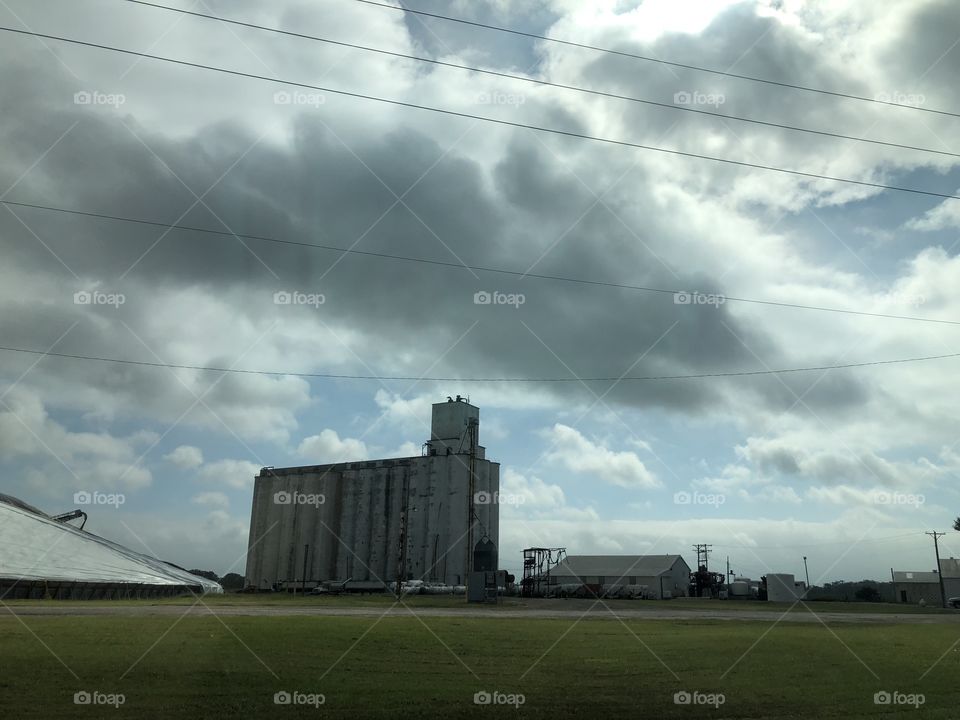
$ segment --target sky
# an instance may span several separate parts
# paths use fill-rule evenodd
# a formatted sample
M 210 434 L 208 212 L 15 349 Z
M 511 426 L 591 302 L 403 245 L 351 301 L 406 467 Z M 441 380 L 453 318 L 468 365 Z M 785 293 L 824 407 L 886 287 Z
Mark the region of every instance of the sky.
M 418 2 L 419 9 L 651 58 L 914 106 L 905 108 L 782 87 L 483 29 L 357 2 L 168 0 L 173 7 L 419 57 L 653 101 L 665 107 L 594 95 L 252 29 L 118 0 L 3 0 L 0 25 L 326 88 L 325 92 L 3 31 L 0 47 L 0 335 L 3 347 L 189 366 L 273 371 L 273 375 L 119 364 L 0 350 L 0 489 L 53 514 L 75 508 L 75 493 L 94 493 L 86 529 L 182 566 L 243 574 L 254 475 L 260 468 L 415 455 L 429 436 L 430 404 L 460 393 L 481 409 L 480 440 L 501 467 L 501 490 L 518 500 L 501 508 L 500 565 L 517 573 L 526 546 L 565 546 L 570 554 L 681 554 L 694 566 L 693 543 L 712 544 L 711 568 L 756 577 L 771 571 L 802 575 L 806 555 L 812 582 L 889 578 L 890 569 L 929 570 L 935 566 L 930 530 L 946 531 L 941 554 L 960 557 L 960 538 L 949 529 L 960 511 L 957 359 L 762 375 L 631 381 L 630 376 L 705 375 L 892 360 L 960 353 L 957 325 L 740 302 L 731 297 L 960 322 L 960 200 L 811 178 L 493 123 L 468 115 L 869 183 L 960 195 L 959 118 L 922 110 L 960 111 L 960 18 L 949 0 L 896 3 L 764 1 Z M 921 148 L 904 149 L 677 111 L 679 106 Z M 535 278 L 532 274 L 699 293 L 691 304 L 672 294 Z M 151 221 L 151 226 L 9 204 L 22 203 Z M 434 265 L 305 246 L 295 242 L 432 260 Z M 339 94 L 330 89 L 449 110 L 458 116 Z M 552 378 L 563 382 L 484 382 L 430 378 Z M 376 379 L 307 378 L 295 374 L 365 375 Z

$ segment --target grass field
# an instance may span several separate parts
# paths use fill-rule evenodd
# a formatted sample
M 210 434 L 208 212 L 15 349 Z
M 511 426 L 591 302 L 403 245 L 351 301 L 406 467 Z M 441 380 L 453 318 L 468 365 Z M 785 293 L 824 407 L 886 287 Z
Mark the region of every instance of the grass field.
M 604 599 L 604 605 L 616 609 L 662 609 L 674 611 L 693 610 L 746 610 L 777 613 L 788 611 L 795 612 L 896 614 L 959 614 L 957 610 L 904 604 L 880 603 L 807 601 L 806 605 L 749 601 L 724 601 L 694 598 L 679 598 L 671 600 L 624 600 Z M 202 602 L 210 607 L 255 605 L 262 606 L 346 607 L 387 607 L 395 603 L 395 596 L 386 594 L 359 595 L 313 596 L 288 593 L 254 594 L 227 593 L 220 595 L 205 595 Z M 187 596 L 150 600 L 79 601 L 75 604 L 86 607 L 163 605 L 188 606 L 196 603 L 196 597 Z M 462 596 L 431 595 L 414 595 L 404 597 L 404 603 L 413 607 L 463 607 L 466 603 Z M 495 607 L 513 610 L 546 606 L 545 601 L 508 597 Z M 546 604 L 549 607 L 587 608 L 593 601 L 570 599 Z M 16 600 L 4 602 L 9 605 L 63 606 L 65 601 Z
M 960 705 L 960 654 L 950 647 L 960 636 L 960 625 L 847 624 L 832 626 L 761 622 L 723 622 L 703 620 L 643 621 L 533 619 L 293 617 L 84 617 L 18 617 L 0 615 L 0 718 L 51 718 L 272 717 L 489 717 L 493 716 L 574 717 L 621 713 L 630 717 L 685 718 L 957 718 Z M 474 705 L 474 694 L 485 691 L 524 696 L 520 707 Z M 923 706 L 874 704 L 874 694 L 881 691 L 924 695 Z M 675 692 L 723 693 L 721 706 L 674 704 Z M 74 704 L 74 694 L 83 691 L 125 696 L 121 706 Z M 303 693 L 298 700 L 326 700 L 320 707 L 275 705 L 274 694 L 282 691 Z M 213 603 L 251 601 L 227 597 Z M 364 598 L 362 602 L 382 602 L 384 598 Z

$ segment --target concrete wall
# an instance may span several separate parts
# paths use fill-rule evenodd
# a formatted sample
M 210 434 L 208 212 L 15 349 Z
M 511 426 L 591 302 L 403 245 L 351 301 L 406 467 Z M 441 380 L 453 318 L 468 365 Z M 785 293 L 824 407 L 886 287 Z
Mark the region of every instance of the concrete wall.
M 908 583 L 901 583 L 899 582 L 895 584 L 895 592 L 896 602 L 900 602 L 910 604 L 918 604 L 922 598 L 928 606 L 939 607 L 941 603 L 940 587 L 938 582 L 934 583 L 920 583 L 916 582 Z
M 767 583 L 767 600 L 773 602 L 794 602 L 803 595 L 803 590 L 796 587 L 795 576 L 792 574 L 785 574 L 769 573 L 766 575 Z
M 405 577 L 452 584 L 464 583 L 469 477 L 469 455 L 454 454 L 306 467 L 262 470 L 255 482 L 246 571 L 247 584 L 265 588 L 279 582 L 302 579 L 306 547 L 308 584 L 328 580 L 383 581 L 391 584 L 397 578 L 401 510 L 407 509 L 407 560 Z M 474 505 L 479 519 L 473 535 L 474 545 L 486 534 L 499 549 L 499 512 L 496 504 Z M 478 459 L 476 490 L 493 495 L 499 491 L 499 464 Z
M 443 455 L 450 453 L 463 453 L 468 454 L 471 450 L 472 443 L 468 430 L 470 420 L 474 420 L 479 424 L 479 408 L 461 400 L 434 404 L 432 408 L 431 437 L 429 444 L 430 454 Z M 478 445 L 477 454 L 480 459 L 485 458 L 485 449 Z
M 941 607 L 941 594 L 939 582 L 927 583 L 920 583 L 914 582 L 910 583 L 898 582 L 895 586 L 895 601 L 910 604 L 918 604 L 922 597 L 928 606 Z M 944 577 L 944 584 L 945 595 L 947 599 L 960 596 L 960 579 Z

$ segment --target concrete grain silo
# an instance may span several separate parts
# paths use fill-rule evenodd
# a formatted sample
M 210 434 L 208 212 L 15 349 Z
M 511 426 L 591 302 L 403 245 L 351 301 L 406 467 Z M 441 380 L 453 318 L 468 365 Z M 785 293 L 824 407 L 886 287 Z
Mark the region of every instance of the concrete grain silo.
M 301 583 L 311 587 L 329 581 L 344 581 L 376 587 L 393 584 L 398 578 L 463 586 L 470 569 L 496 567 L 499 542 L 499 464 L 486 459 L 484 448 L 478 444 L 480 410 L 459 397 L 432 406 L 431 437 L 422 456 L 282 468 L 263 468 L 255 481 L 246 570 L 246 585 L 263 589 Z

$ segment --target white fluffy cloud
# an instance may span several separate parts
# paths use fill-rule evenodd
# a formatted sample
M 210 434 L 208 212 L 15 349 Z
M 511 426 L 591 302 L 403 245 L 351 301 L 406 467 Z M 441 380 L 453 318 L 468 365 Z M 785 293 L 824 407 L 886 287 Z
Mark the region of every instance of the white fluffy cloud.
M 241 489 L 246 489 L 252 487 L 254 479 L 259 473 L 261 469 L 261 465 L 249 461 L 232 459 L 224 459 L 205 464 L 198 472 L 198 477 L 204 482 Z
M 125 437 L 117 437 L 105 432 L 74 432 L 50 417 L 41 397 L 24 387 L 15 387 L 7 394 L 0 405 L 0 460 L 12 460 L 22 467 L 26 462 L 33 471 L 29 476 L 33 487 L 47 496 L 65 496 L 79 490 L 137 489 L 148 486 L 152 481 L 152 473 L 142 462 L 141 457 L 157 439 L 157 434 L 145 431 Z
M 904 225 L 908 229 L 923 231 L 933 231 L 960 227 L 960 203 L 952 200 L 947 200 L 936 206 L 919 217 L 911 219 Z
M 361 440 L 350 438 L 340 438 L 336 431 L 329 429 L 324 429 L 321 433 L 305 438 L 299 445 L 297 451 L 299 455 L 312 462 L 319 464 L 364 460 L 370 457 L 369 451 L 365 443 Z
M 172 463 L 178 467 L 186 469 L 192 469 L 200 466 L 203 462 L 203 455 L 201 449 L 193 446 L 183 445 L 177 447 L 170 453 L 164 456 L 164 459 Z
M 321 107 L 273 103 L 273 87 L 114 55 L 58 45 L 56 57 L 30 38 L 12 38 L 3 47 L 0 188 L 18 181 L 18 199 L 64 197 L 62 205 L 155 219 L 176 218 L 195 198 L 158 165 L 166 162 L 196 193 L 217 184 L 206 199 L 231 230 L 333 244 L 433 258 L 662 287 L 686 287 L 766 300 L 956 320 L 960 315 L 960 262 L 947 232 L 960 225 L 959 204 L 901 195 L 892 203 L 878 190 L 577 141 L 329 95 Z M 646 453 L 701 454 L 698 432 L 722 428 L 715 445 L 702 451 L 721 473 L 694 483 L 752 501 L 750 513 L 794 511 L 799 497 L 818 506 L 863 509 L 863 494 L 875 488 L 952 487 L 958 464 L 939 449 L 955 443 L 957 395 L 953 362 L 695 383 L 620 383 L 582 423 L 576 419 L 595 399 L 579 384 L 416 383 L 380 389 L 371 409 L 368 392 L 344 383 L 339 424 L 310 417 L 328 388 L 302 378 L 127 367 L 44 358 L 0 408 L 0 458 L 37 494 L 75 486 L 141 488 L 171 468 L 196 469 L 200 481 L 247 489 L 260 461 L 269 465 L 312 427 L 328 428 L 299 442 L 293 461 L 327 462 L 417 453 L 429 434 L 429 405 L 449 393 L 472 393 L 483 409 L 498 408 L 497 423 L 480 427 L 492 459 L 519 463 L 533 427 L 553 426 L 542 438 L 551 468 L 617 487 L 654 490 L 671 476 L 645 466 Z M 618 375 L 636 361 L 639 375 L 814 365 L 953 352 L 953 329 L 943 326 L 729 303 L 722 308 L 679 307 L 651 296 L 526 279 L 515 288 L 528 296 L 522 310 L 472 306 L 472 293 L 507 281 L 465 273 L 206 237 L 141 233 L 134 226 L 70 221 L 23 210 L 1 212 L 0 329 L 11 345 L 45 349 L 69 328 L 62 350 L 175 363 L 318 373 L 479 376 Z M 108 27 L 70 0 L 8 0 L 0 16 L 54 34 L 156 46 L 160 54 L 228 66 L 283 77 L 327 77 L 331 86 L 530 123 L 810 172 L 942 190 L 956 159 L 753 126 L 361 54 L 342 63 L 342 49 L 251 36 L 249 49 L 229 29 L 122 3 Z M 951 49 L 957 34 L 956 15 L 934 0 L 898 4 L 802 1 L 591 3 L 561 0 L 539 15 L 503 2 L 460 4 L 459 12 L 582 42 L 725 68 L 736 59 L 737 72 L 867 93 L 920 93 L 929 107 L 960 106 Z M 243 7 L 252 22 L 317 29 L 349 41 L 523 71 L 551 80 L 637 95 L 637 64 L 621 57 L 418 25 L 396 13 L 355 3 L 320 10 L 297 2 Z M 650 66 L 641 94 L 667 104 L 678 91 L 725 94 L 719 111 L 939 148 L 955 131 L 953 119 L 892 108 Z M 596 550 L 636 552 L 654 542 L 633 528 L 605 526 L 619 507 L 571 508 L 552 478 L 520 477 L 505 464 L 504 483 L 558 520 L 559 541 Z M 619 412 L 665 412 L 677 436 L 643 445 L 622 431 Z M 69 296 L 86 285 L 127 294 L 122 308 L 77 307 Z M 150 445 L 173 424 L 199 435 L 151 467 Z M 278 289 L 326 293 L 323 308 L 276 307 L 270 297 Z M 73 92 L 85 88 L 124 93 L 123 109 L 73 105 Z M 788 542 L 791 534 L 746 521 L 741 542 Z M 251 460 L 203 461 L 239 438 Z M 521 106 L 476 105 L 508 86 L 525 99 Z M 33 357 L 5 355 L 5 382 L 28 370 Z M 703 525 L 683 541 L 709 541 L 722 527 Z M 205 211 L 189 223 L 221 228 Z M 156 40 L 160 18 L 170 22 L 170 32 Z M 417 185 L 392 212 L 396 194 Z M 844 522 L 874 522 L 864 513 Z
M 534 476 L 529 478 L 510 467 L 505 467 L 502 474 L 500 485 L 500 495 L 521 499 L 517 502 L 526 510 L 549 511 L 563 507 L 567 503 L 563 490 L 558 486 L 544 482 L 541 478 Z
M 550 443 L 552 448 L 547 455 L 547 460 L 560 465 L 575 473 L 588 476 L 599 482 L 629 488 L 653 489 L 663 485 L 640 459 L 637 454 L 631 451 L 614 451 L 600 443 L 591 441 L 574 428 L 559 423 L 543 433 L 543 437 Z

